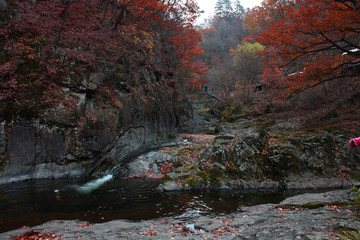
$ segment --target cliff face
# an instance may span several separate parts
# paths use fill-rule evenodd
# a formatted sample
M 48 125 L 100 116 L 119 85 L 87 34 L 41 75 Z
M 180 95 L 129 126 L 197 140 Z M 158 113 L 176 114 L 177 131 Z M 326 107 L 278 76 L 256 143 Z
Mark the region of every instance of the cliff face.
M 125 81 L 126 76 L 121 71 L 123 67 L 117 66 L 99 73 L 93 73 L 79 85 L 76 86 L 65 82 L 61 85 L 66 98 L 70 104 L 60 104 L 57 108 L 48 110 L 35 120 L 21 120 L 10 122 L 3 121 L 0 125 L 0 183 L 36 178 L 80 177 L 99 174 L 108 171 L 114 167 L 119 166 L 130 157 L 143 151 L 168 143 L 176 141 L 176 125 L 187 115 L 186 106 L 183 101 L 179 103 L 180 96 L 175 92 L 170 92 L 163 78 L 144 68 L 130 81 Z
M 58 1 L 38 1 L 0 0 L 0 183 L 26 179 L 37 178 L 96 175 L 122 165 L 128 158 L 144 151 L 176 140 L 176 126 L 188 116 L 187 105 L 182 92 L 186 84 L 203 73 L 200 63 L 193 61 L 202 52 L 197 45 L 201 40 L 201 34 L 189 24 L 185 24 L 194 14 L 193 8 L 183 8 L 181 1 L 167 6 L 155 0 L 151 1 L 134 0 L 124 4 L 109 4 L 98 0 L 89 1 L 63 2 L 59 5 Z M 183 14 L 177 14 L 180 7 Z

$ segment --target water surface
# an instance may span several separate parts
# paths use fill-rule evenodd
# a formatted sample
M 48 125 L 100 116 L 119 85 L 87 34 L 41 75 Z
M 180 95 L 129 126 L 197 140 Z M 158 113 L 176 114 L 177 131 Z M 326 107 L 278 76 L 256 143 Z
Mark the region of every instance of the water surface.
M 62 180 L 35 180 L 9 184 L 0 186 L 0 233 L 25 226 L 31 226 L 38 225 L 50 220 L 70 220 L 79 219 L 93 223 L 110 221 L 115 219 L 144 220 L 168 216 L 183 218 L 202 215 L 223 215 L 238 211 L 244 206 L 268 203 L 278 203 L 287 197 L 297 194 L 299 192 L 265 191 L 240 191 L 229 190 L 225 191 L 217 190 L 208 191 L 168 192 L 159 192 L 154 189 L 159 185 L 159 180 L 131 179 L 127 180 L 108 177 L 106 180 L 86 180 L 82 179 Z M 92 191 L 87 191 L 85 187 L 90 187 Z

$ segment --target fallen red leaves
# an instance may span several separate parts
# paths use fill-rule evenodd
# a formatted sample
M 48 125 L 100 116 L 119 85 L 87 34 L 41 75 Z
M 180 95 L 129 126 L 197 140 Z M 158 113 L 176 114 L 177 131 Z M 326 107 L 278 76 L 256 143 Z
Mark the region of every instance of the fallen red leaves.
M 186 139 L 190 141 L 190 142 L 197 143 L 213 143 L 215 138 L 215 135 L 211 135 L 197 134 L 180 134 L 180 136 L 184 139 Z
M 22 235 L 19 235 L 14 238 L 11 239 L 14 240 L 58 240 L 63 239 L 61 238 L 62 234 L 50 233 L 40 233 L 36 230 L 32 230 Z
M 79 222 L 78 226 L 82 228 L 87 228 L 92 226 L 88 223 L 80 224 Z
M 150 230 L 143 232 L 139 233 L 140 235 L 155 236 L 159 235 L 159 233 L 151 230 Z
M 161 172 L 164 174 L 169 173 L 173 167 L 173 163 L 172 162 L 168 162 L 168 161 L 164 163 L 163 164 L 161 167 Z

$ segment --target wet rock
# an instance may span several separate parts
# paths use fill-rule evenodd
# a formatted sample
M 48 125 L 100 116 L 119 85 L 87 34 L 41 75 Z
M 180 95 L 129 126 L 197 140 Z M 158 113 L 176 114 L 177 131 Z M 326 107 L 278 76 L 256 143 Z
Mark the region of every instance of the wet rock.
M 154 174 L 161 174 L 161 165 L 167 162 L 176 162 L 177 160 L 177 156 L 174 156 L 170 154 L 162 152 L 163 151 L 154 151 L 141 155 L 134 160 L 127 164 L 126 164 L 125 168 L 127 168 L 127 176 L 140 175 L 145 172 L 145 173 L 148 172 Z
M 301 205 L 305 205 L 311 203 L 318 204 L 325 203 L 323 204 L 332 203 L 343 203 L 352 201 L 356 199 L 356 197 L 352 190 L 335 190 L 337 191 L 325 192 L 327 193 L 309 194 L 304 194 L 288 198 L 281 202 L 280 205 L 294 205 L 292 206 Z
M 162 191 L 175 191 L 184 190 L 184 187 L 178 183 L 170 181 L 167 182 L 159 186 L 157 190 Z

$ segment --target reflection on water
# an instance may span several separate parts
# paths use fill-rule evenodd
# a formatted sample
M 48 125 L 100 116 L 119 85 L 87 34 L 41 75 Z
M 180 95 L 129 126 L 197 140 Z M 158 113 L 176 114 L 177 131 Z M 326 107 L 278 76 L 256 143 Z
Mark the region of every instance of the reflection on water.
M 100 180 L 95 181 L 75 180 L 45 180 L 29 181 L 4 185 L 0 185 L 0 233 L 24 226 L 31 226 L 40 224 L 50 220 L 59 219 L 78 219 L 91 222 L 103 222 L 118 219 L 140 220 L 153 219 L 164 216 L 187 217 L 202 215 L 222 215 L 241 210 L 242 206 L 266 203 L 278 203 L 286 197 L 296 193 L 289 193 L 273 191 L 208 191 L 160 193 L 154 189 L 160 184 L 158 180 L 133 179 L 129 180 L 117 179 L 108 176 Z

